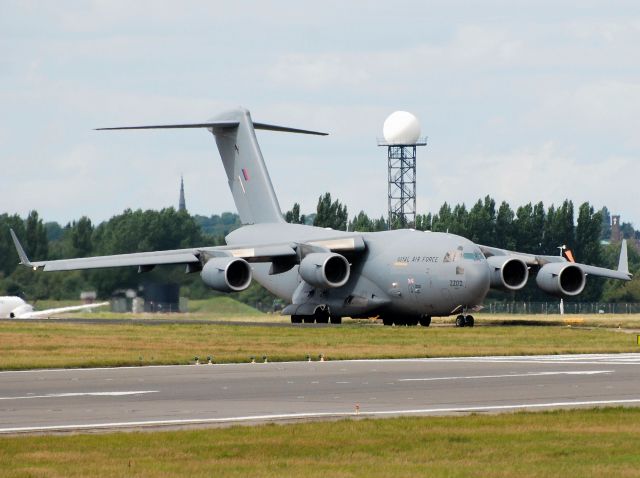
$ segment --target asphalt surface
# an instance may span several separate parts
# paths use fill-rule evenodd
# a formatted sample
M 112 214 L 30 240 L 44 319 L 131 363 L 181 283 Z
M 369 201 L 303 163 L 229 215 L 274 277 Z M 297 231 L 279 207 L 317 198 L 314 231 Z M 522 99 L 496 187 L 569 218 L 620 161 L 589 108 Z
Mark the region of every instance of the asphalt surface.
M 137 367 L 0 372 L 0 433 L 21 433 L 162 427 L 204 426 L 349 417 L 373 417 L 407 415 L 461 414 L 475 412 L 494 413 L 527 409 L 534 410 L 615 405 L 640 406 L 640 354 L 615 354 L 611 355 L 585 355 L 341 361 Z

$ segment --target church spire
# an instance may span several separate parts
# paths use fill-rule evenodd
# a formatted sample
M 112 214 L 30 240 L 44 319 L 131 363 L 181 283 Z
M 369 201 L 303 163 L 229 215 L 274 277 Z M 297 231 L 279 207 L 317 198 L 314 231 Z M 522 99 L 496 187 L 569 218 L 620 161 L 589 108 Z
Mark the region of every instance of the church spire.
M 180 194 L 178 211 L 186 211 L 186 206 L 184 190 L 184 183 L 182 175 L 181 174 Z

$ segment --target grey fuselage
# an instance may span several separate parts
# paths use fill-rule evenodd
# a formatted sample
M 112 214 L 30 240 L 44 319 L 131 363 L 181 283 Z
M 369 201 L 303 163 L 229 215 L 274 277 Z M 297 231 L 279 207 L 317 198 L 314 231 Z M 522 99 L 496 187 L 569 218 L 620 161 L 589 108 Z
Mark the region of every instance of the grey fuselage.
M 300 278 L 297 264 L 285 272 L 270 275 L 270 263 L 252 263 L 254 278 L 269 291 L 286 301 L 293 304 L 309 301 L 314 294 L 316 302 L 328 305 L 332 315 L 362 317 L 385 313 L 412 316 L 418 315 L 445 316 L 481 305 L 490 287 L 489 267 L 484 256 L 473 242 L 460 236 L 445 233 L 402 230 L 362 233 L 351 233 L 298 224 L 276 223 L 248 225 L 234 231 L 225 238 L 228 245 L 238 245 L 255 242 L 258 237 L 261 243 L 306 242 L 330 238 L 361 236 L 365 244 L 366 250 L 354 255 L 345 254 L 351 263 L 350 278 L 344 286 L 332 289 L 318 290 L 311 287 Z

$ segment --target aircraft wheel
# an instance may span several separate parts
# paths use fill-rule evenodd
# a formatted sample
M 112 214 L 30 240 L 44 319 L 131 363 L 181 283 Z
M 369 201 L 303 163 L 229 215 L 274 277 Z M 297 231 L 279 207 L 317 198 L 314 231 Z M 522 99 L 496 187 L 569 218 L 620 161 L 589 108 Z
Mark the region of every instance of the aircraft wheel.
M 315 321 L 315 317 L 313 316 L 303 316 L 303 322 L 306 323 L 314 323 Z
M 330 316 L 330 318 L 329 319 L 331 324 L 342 324 L 342 317 L 338 316 Z
M 407 326 L 417 326 L 419 322 L 419 318 L 417 317 L 410 317 L 405 320 Z
M 291 318 L 291 323 L 293 323 L 297 324 L 302 323 L 302 316 L 296 315 L 292 315 Z
M 430 326 L 431 322 L 431 316 L 422 316 L 419 320 L 420 325 L 426 327 Z
M 473 327 L 474 325 L 474 317 L 471 315 L 469 315 L 465 317 L 465 326 L 469 327 Z
M 393 320 L 391 317 L 387 316 L 383 316 L 382 319 L 383 325 L 386 326 L 392 326 L 393 324 Z
M 460 315 L 459 314 L 456 318 L 456 323 L 455 321 L 456 327 L 464 327 L 465 325 L 465 320 L 464 316 Z
M 406 325 L 406 321 L 404 317 L 395 317 L 393 320 L 394 325 L 399 326 L 404 326 Z

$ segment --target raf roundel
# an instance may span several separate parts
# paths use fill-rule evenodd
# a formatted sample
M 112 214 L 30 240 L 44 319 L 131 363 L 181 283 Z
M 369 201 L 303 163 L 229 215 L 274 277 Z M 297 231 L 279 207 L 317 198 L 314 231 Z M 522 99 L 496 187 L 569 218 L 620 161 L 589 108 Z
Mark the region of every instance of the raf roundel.
M 387 144 L 406 145 L 416 144 L 420 136 L 421 130 L 420 124 L 415 115 L 405 111 L 396 111 L 387 117 L 383 126 L 383 135 Z

